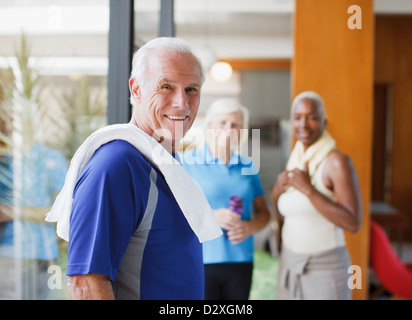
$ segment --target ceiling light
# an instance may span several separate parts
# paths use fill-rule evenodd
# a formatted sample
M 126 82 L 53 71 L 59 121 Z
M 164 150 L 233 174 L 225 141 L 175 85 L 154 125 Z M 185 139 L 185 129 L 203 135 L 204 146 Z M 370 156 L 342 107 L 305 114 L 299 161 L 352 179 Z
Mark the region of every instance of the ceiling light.
M 233 70 L 230 64 L 226 62 L 219 61 L 219 62 L 214 63 L 210 71 L 213 78 L 217 81 L 222 82 L 226 81 L 231 77 Z

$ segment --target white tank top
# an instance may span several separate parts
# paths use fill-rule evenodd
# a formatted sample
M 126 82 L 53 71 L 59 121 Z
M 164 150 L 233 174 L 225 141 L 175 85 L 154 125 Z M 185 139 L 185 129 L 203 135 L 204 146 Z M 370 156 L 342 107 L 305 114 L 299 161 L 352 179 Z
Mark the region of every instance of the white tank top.
M 284 217 L 284 223 L 282 229 L 282 241 L 284 246 L 293 252 L 305 254 L 312 254 L 340 247 L 345 245 L 345 240 L 343 230 L 324 217 L 317 211 L 310 201 L 308 197 L 301 192 L 293 188 L 281 194 L 278 200 L 278 210 Z M 322 179 L 323 169 L 327 159 L 321 162 L 312 178 L 312 183 L 317 190 L 331 200 L 336 202 L 336 198 L 333 192 L 324 186 Z

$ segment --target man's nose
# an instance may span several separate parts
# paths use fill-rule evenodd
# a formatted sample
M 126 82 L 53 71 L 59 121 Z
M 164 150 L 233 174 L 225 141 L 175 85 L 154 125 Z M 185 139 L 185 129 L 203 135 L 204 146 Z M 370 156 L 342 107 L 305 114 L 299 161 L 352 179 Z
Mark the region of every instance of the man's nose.
M 173 107 L 180 108 L 187 108 L 188 106 L 188 97 L 185 90 L 183 89 L 181 90 L 176 90 L 174 95 L 173 98 Z

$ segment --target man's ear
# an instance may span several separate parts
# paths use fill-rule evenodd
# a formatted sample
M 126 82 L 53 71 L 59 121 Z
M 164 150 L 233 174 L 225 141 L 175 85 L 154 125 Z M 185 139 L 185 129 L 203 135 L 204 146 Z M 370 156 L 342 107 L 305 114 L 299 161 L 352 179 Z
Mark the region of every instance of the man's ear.
M 130 93 L 133 99 L 135 100 L 139 100 L 140 98 L 140 87 L 137 82 L 135 78 L 130 78 L 129 81 L 129 87 Z

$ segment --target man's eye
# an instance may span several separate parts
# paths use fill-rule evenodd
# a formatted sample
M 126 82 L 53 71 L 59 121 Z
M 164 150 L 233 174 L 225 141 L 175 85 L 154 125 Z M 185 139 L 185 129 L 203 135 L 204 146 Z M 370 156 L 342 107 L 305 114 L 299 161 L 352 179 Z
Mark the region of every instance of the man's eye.
M 198 91 L 198 89 L 194 87 L 188 87 L 190 88 L 186 88 L 186 92 L 189 93 L 197 93 Z

